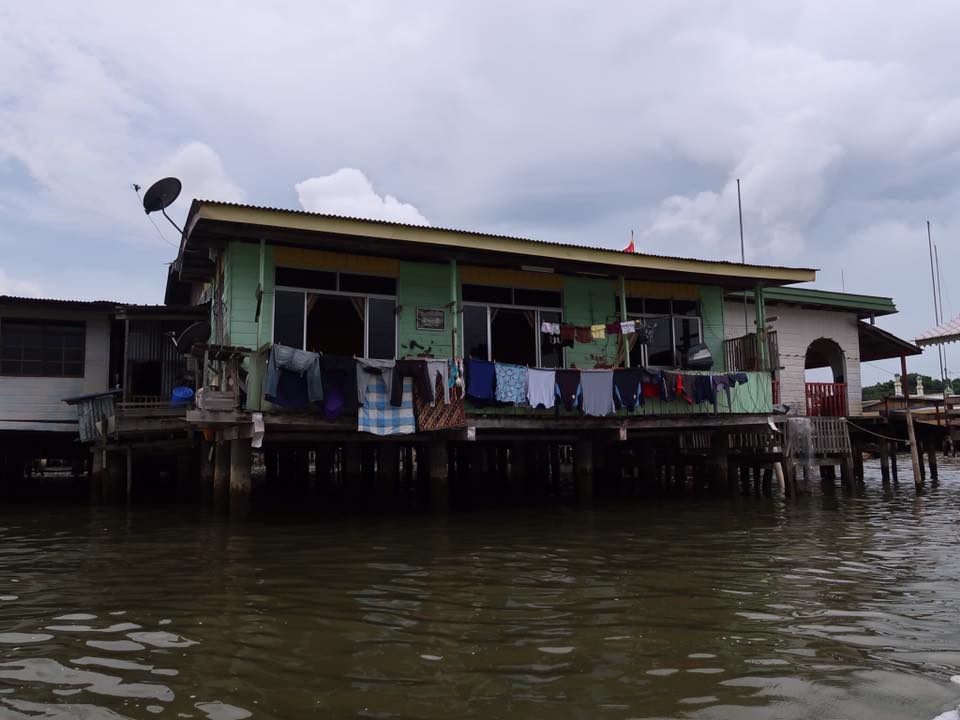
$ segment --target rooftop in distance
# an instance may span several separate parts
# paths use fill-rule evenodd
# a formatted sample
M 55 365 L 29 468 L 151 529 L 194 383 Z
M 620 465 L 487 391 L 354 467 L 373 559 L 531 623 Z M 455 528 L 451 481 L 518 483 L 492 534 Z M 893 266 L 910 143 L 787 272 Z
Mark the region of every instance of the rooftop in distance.
M 748 289 L 758 284 L 771 286 L 812 281 L 816 275 L 815 269 L 759 265 L 641 253 L 626 253 L 619 250 L 553 242 L 458 229 L 442 228 L 206 200 L 194 200 L 189 211 L 179 254 L 174 267 L 182 279 L 209 280 L 213 271 L 208 250 L 223 247 L 230 241 L 258 242 L 262 239 L 284 245 L 433 262 L 455 260 L 474 264 L 517 269 L 533 266 L 542 271 L 605 277 L 623 276 L 637 280 L 664 280 L 667 273 L 674 281 L 708 283 L 732 289 Z

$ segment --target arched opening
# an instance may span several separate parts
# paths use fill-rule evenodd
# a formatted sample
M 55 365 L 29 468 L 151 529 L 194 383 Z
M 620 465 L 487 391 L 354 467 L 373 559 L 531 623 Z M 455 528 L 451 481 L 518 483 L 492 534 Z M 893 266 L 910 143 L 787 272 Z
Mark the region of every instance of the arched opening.
M 845 369 L 846 365 L 844 352 L 837 342 L 828 338 L 818 338 L 808 346 L 805 357 L 806 404 L 808 416 L 846 416 L 847 412 Z

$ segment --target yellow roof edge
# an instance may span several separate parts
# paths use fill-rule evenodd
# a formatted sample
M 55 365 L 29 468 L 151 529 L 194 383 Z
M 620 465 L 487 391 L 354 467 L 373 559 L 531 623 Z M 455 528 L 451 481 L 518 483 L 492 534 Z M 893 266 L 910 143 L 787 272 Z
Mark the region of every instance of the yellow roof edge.
M 298 211 L 199 201 L 195 201 L 195 218 L 189 229 L 200 219 L 262 225 L 271 225 L 285 229 L 358 235 L 438 246 L 466 246 L 473 249 L 527 255 L 531 257 L 608 265 L 612 268 L 658 270 L 775 281 L 787 284 L 814 281 L 817 273 L 815 269 L 741 264 L 731 262 L 669 257 L 637 253 L 621 253 L 613 250 L 464 231 L 317 214 Z

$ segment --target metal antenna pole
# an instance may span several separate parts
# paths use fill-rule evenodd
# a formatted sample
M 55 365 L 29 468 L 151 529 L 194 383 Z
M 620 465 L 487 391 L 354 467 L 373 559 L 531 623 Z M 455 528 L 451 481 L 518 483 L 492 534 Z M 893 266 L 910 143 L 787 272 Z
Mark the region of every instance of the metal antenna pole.
M 947 397 L 952 394 L 952 383 L 949 379 L 949 371 L 946 353 L 947 349 L 944 343 L 938 346 L 942 371 L 944 415 L 948 438 L 948 446 L 951 454 L 953 450 L 953 438 L 950 426 L 950 417 L 951 407 Z M 935 260 L 940 323 L 944 323 L 944 307 L 942 295 L 942 284 L 940 270 L 938 247 L 934 244 L 934 256 Z
M 935 316 L 935 324 L 939 325 L 942 321 L 937 292 L 937 284 L 934 263 L 934 255 L 931 231 L 931 223 L 927 219 L 926 224 L 928 239 L 928 246 L 930 265 L 931 279 Z M 944 365 L 942 352 L 938 348 L 938 357 L 941 373 L 941 379 L 944 379 Z
M 937 286 L 934 267 L 934 261 L 933 248 L 931 236 L 931 224 L 929 220 L 926 223 L 928 239 L 928 246 L 930 265 L 931 278 L 935 316 L 935 321 L 938 325 L 941 321 L 937 296 Z
M 738 207 L 740 242 L 741 256 L 741 264 L 745 264 L 745 251 L 743 225 L 740 179 L 736 179 L 737 186 Z M 748 322 L 747 299 L 745 294 L 743 303 L 745 333 L 749 332 Z M 759 333 L 760 328 L 756 329 Z

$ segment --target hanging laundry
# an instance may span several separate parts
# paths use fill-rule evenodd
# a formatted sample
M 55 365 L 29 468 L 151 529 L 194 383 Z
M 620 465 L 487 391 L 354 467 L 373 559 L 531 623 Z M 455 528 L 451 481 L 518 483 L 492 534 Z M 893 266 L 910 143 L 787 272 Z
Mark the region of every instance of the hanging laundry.
M 622 334 L 621 325 L 618 321 L 613 323 L 606 323 L 605 328 L 606 335 L 618 335 Z
M 555 323 L 543 321 L 541 324 L 541 332 L 547 334 L 554 335 L 558 335 L 560 332 L 560 323 Z
M 390 397 L 392 406 L 399 407 L 402 401 L 402 378 L 407 377 L 413 378 L 416 388 L 423 394 L 432 398 L 433 394 L 433 387 L 427 369 L 427 362 L 423 360 L 399 360 L 395 362 L 393 384 Z
M 530 368 L 528 372 L 527 402 L 533 409 L 541 405 L 546 409 L 554 408 L 555 401 L 556 371 L 551 369 Z
M 602 417 L 614 412 L 613 386 L 614 376 L 614 370 L 583 370 L 581 374 L 582 402 L 584 414 L 591 416 L 597 416 Z
M 324 412 L 328 419 L 332 421 L 337 419 L 343 411 L 355 411 L 358 405 L 357 384 L 357 371 L 356 360 L 350 357 L 327 355 L 320 355 L 318 361 L 321 370 L 324 399 Z
M 454 388 L 449 391 L 449 401 L 443 403 L 439 402 L 431 403 L 418 392 L 414 392 L 413 400 L 417 429 L 422 432 L 428 432 L 465 427 L 466 419 L 463 400 L 463 394 L 460 388 Z M 435 378 L 435 387 L 434 396 L 438 398 L 443 394 L 442 380 L 438 374 Z
M 434 390 L 432 404 L 436 403 L 442 395 L 445 404 L 449 404 L 450 400 L 449 383 L 449 378 L 450 366 L 448 360 L 430 360 L 426 360 L 428 376 L 432 385 L 438 376 L 442 381 L 442 392 L 439 396 Z
M 356 361 L 357 388 L 358 400 L 362 405 L 368 385 L 377 378 L 382 378 L 386 386 L 388 395 L 391 394 L 394 372 L 395 360 L 375 359 L 358 359 Z
M 732 407 L 731 388 L 733 384 L 728 375 L 717 375 L 712 377 L 713 388 L 715 396 L 714 399 L 714 412 L 718 412 L 718 406 L 719 390 L 724 389 L 727 402 L 727 409 L 732 412 Z
M 628 321 L 620 322 L 620 326 L 622 334 L 631 334 L 636 332 L 636 322 L 632 320 Z
M 635 368 L 614 369 L 614 393 L 618 406 L 623 408 L 630 412 L 634 411 L 638 403 L 642 404 L 642 400 L 640 390 L 643 371 Z
M 278 383 L 282 372 L 288 372 L 304 377 L 307 390 L 308 397 L 311 402 L 319 402 L 323 400 L 323 391 L 322 376 L 319 360 L 319 354 L 282 345 L 274 344 L 271 349 L 268 359 L 264 389 L 264 398 L 273 403 L 278 393 Z
M 695 404 L 709 403 L 716 406 L 716 395 L 712 378 L 707 375 L 699 375 L 694 377 L 693 381 L 692 400 Z
M 466 362 L 466 395 L 476 400 L 489 401 L 494 399 L 494 380 L 495 376 L 494 363 L 487 361 L 470 358 Z
M 568 410 L 573 410 L 578 404 L 581 395 L 580 388 L 580 370 L 576 369 L 559 369 L 555 371 L 556 383 L 556 396 L 560 398 L 561 404 Z
M 381 376 L 375 378 L 366 388 L 363 404 L 358 413 L 358 431 L 380 436 L 406 434 L 413 434 L 416 430 L 413 402 L 413 394 L 414 380 L 408 377 L 396 379 L 394 387 L 400 389 L 401 402 L 399 406 L 393 405 L 391 395 L 387 394 L 385 379 Z
M 662 374 L 659 370 L 642 370 L 641 380 L 642 384 L 641 389 L 641 394 L 642 398 L 656 399 L 662 399 L 664 395 Z
M 650 344 L 653 340 L 656 327 L 656 323 L 648 322 L 635 322 L 635 330 L 638 336 L 638 342 L 642 345 Z
M 495 396 L 497 401 L 521 405 L 526 403 L 528 372 L 526 367 L 512 364 L 495 363 L 495 379 L 496 383 Z
M 606 335 L 606 328 L 605 324 L 595 324 L 590 326 L 591 339 L 596 340 L 601 340 L 605 339 Z
M 573 342 L 575 338 L 576 330 L 575 326 L 569 325 L 561 324 L 560 329 L 560 337 L 562 341 L 567 342 Z
M 592 338 L 591 329 L 588 327 L 578 327 L 575 328 L 575 339 L 577 343 L 586 344 L 592 342 Z
M 273 395 L 264 395 L 269 401 L 283 408 L 292 410 L 307 408 L 310 404 L 307 381 L 305 377 L 294 372 L 280 370 Z

